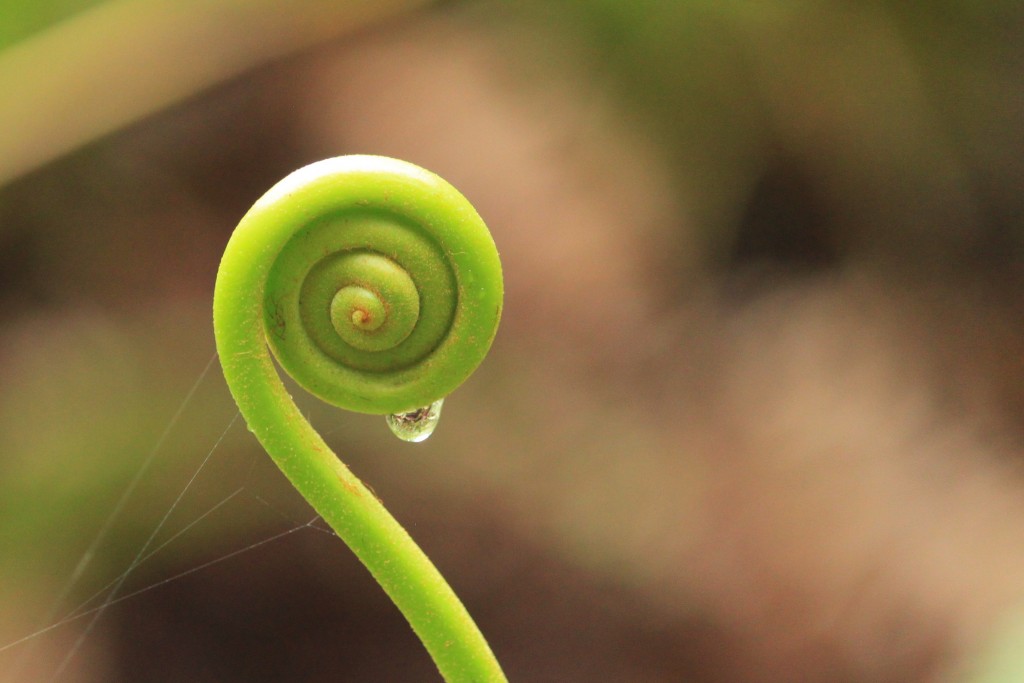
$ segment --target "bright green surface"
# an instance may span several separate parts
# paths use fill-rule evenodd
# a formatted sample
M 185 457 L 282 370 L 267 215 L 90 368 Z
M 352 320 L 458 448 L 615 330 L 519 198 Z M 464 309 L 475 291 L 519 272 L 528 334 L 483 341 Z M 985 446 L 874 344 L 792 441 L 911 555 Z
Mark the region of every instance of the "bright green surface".
M 455 189 L 436 176 L 405 162 L 377 157 L 352 156 L 326 160 L 297 171 L 273 187 L 240 222 L 225 251 L 214 292 L 214 323 L 218 350 L 227 382 L 251 430 L 295 487 L 359 557 L 410 622 L 447 681 L 502 681 L 506 679 L 474 622 L 436 568 L 370 491 L 350 472 L 303 417 L 277 375 L 267 347 L 269 339 L 283 367 L 313 393 L 341 407 L 368 412 L 388 413 L 425 405 L 448 394 L 470 374 L 487 352 L 500 316 L 502 293 L 500 265 L 491 236 L 475 211 Z M 411 333 L 388 336 L 381 351 L 368 351 L 348 346 L 335 331 L 346 323 L 338 312 L 366 298 L 350 288 L 337 304 L 337 292 L 355 286 L 371 293 L 395 313 L 400 328 L 412 310 L 406 279 L 416 283 L 419 319 Z M 391 327 L 391 317 L 374 330 L 358 325 L 349 311 L 350 333 L 371 335 Z M 409 274 L 394 277 L 390 263 L 400 264 Z M 355 359 L 353 366 L 341 366 L 336 356 Z M 317 337 L 330 337 L 335 341 L 321 349 Z M 312 334 L 303 319 L 316 318 Z M 396 369 L 381 366 L 381 357 Z M 386 283 L 370 281 L 380 275 Z
M 5 47 L 77 14 L 94 6 L 102 4 L 102 0 L 44 0 L 0 0 L 0 49 Z
M 455 189 L 436 176 L 411 165 L 375 157 L 347 157 L 314 164 L 288 177 L 260 199 L 239 225 L 229 245 L 229 258 L 249 263 L 248 281 L 235 283 L 234 271 L 220 275 L 220 280 L 240 293 L 264 291 L 265 315 L 270 344 L 284 369 L 307 390 L 333 405 L 363 413 L 390 414 L 424 406 L 451 393 L 476 368 L 488 350 L 500 317 L 502 294 L 500 262 L 491 236 L 473 208 Z M 340 336 L 331 308 L 340 289 L 355 285 L 377 293 L 390 311 L 387 322 L 374 331 L 351 328 Z M 351 337 L 364 337 L 355 345 Z

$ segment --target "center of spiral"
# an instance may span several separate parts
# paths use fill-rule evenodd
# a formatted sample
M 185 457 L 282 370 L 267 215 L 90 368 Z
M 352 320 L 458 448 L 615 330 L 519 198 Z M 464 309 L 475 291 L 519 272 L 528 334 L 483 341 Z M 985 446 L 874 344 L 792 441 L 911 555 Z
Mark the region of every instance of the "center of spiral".
M 384 325 L 388 317 L 388 306 L 376 292 L 360 286 L 350 285 L 339 290 L 332 299 L 330 312 L 331 322 L 337 333 L 347 342 L 357 348 L 371 348 L 378 345 L 365 338 L 365 334 L 374 332 Z
M 331 303 L 331 322 L 338 334 L 345 338 L 353 327 L 360 332 L 371 332 L 377 330 L 386 322 L 388 315 L 388 306 L 377 293 L 367 288 L 355 285 L 351 285 L 342 288 L 335 295 Z
M 381 352 L 395 348 L 409 336 L 417 323 L 419 312 L 419 293 L 410 276 L 399 264 L 379 254 L 362 252 L 346 255 L 334 261 L 332 266 L 323 272 L 324 284 L 334 279 L 336 289 L 332 295 L 328 290 L 322 290 L 329 298 L 320 305 L 329 302 L 330 327 L 347 346 L 365 352 Z M 310 289 L 308 301 L 316 301 L 316 295 Z

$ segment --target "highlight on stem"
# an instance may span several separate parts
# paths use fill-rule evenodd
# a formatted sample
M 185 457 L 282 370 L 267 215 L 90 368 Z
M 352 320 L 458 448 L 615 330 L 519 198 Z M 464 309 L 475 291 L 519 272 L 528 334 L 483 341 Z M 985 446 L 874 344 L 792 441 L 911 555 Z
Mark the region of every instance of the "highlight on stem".
M 218 352 L 229 387 L 249 427 L 288 479 L 365 565 L 408 620 L 447 682 L 506 681 L 490 648 L 464 606 L 428 558 L 378 500 L 337 457 L 299 411 L 277 373 L 270 353 L 300 386 L 328 403 L 348 410 L 389 416 L 389 426 L 417 437 L 439 417 L 441 401 L 471 374 L 489 350 L 501 314 L 503 287 L 497 249 L 482 219 L 459 192 L 438 176 L 406 162 L 375 156 L 345 156 L 314 163 L 287 176 L 259 199 L 239 223 L 227 246 L 217 278 L 214 297 L 214 325 Z

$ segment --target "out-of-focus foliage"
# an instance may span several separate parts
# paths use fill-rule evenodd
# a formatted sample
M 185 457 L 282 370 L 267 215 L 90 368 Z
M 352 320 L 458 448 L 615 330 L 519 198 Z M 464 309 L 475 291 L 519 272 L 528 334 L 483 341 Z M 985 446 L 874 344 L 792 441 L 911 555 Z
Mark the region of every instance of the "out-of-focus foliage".
M 1024 93 L 1021 89 L 1020 6 L 1012 2 L 848 3 L 813 0 L 778 2 L 624 2 L 582 0 L 568 3 L 531 3 L 534 18 L 582 45 L 593 78 L 602 80 L 635 126 L 643 126 L 669 158 L 716 261 L 740 253 L 757 257 L 770 248 L 784 258 L 815 263 L 859 255 L 934 265 L 935 261 L 987 267 L 993 261 L 1020 260 L 1024 251 L 1021 146 L 1018 123 L 1024 115 Z M 792 191 L 794 207 L 766 237 L 760 225 L 747 235 L 735 210 L 766 193 Z
M 0 49 L 15 43 L 81 11 L 100 4 L 103 0 L 48 0 L 41 2 L 33 0 L 1 0 L 0 5 L 0 16 L 3 20 L 0 24 Z
M 424 0 L 350 0 L 344 3 L 315 0 L 287 3 L 271 0 L 112 0 L 26 36 L 0 51 L 0 84 L 6 95 L 0 102 L 0 126 L 6 133 L 0 140 L 0 185 L 89 142 L 254 66 L 422 4 Z M 58 115 L 39 116 L 41 110 Z

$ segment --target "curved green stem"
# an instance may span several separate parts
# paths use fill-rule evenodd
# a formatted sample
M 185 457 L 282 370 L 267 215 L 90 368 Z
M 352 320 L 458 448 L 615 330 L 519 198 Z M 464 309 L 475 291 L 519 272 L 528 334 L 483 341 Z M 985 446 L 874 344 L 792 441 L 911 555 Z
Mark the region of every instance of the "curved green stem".
M 214 300 L 214 320 L 218 351 L 227 382 L 250 428 L 289 480 L 361 560 L 409 621 L 447 682 L 479 682 L 506 681 L 489 646 L 461 602 L 425 554 L 366 486 L 341 462 L 301 414 L 277 374 L 268 349 L 268 338 L 276 336 L 275 351 L 294 331 L 302 314 L 284 314 L 278 307 L 303 302 L 301 276 L 274 276 L 277 259 L 293 242 L 309 240 L 309 226 L 325 222 L 343 225 L 342 256 L 372 251 L 405 266 L 408 259 L 389 247 L 379 249 L 352 237 L 367 210 L 375 226 L 383 217 L 428 238 L 446 258 L 455 284 L 456 311 L 450 318 L 451 329 L 421 356 L 422 371 L 412 370 L 407 356 L 395 375 L 375 367 L 338 370 L 347 378 L 354 377 L 358 384 L 349 397 L 339 387 L 313 384 L 316 394 L 342 398 L 356 411 L 388 413 L 441 398 L 472 370 L 487 350 L 500 315 L 501 285 L 497 253 L 481 221 L 465 200 L 444 181 L 412 165 L 376 157 L 343 157 L 307 167 L 279 183 L 245 216 L 228 244 L 218 275 Z M 389 325 L 366 325 L 366 316 L 390 308 L 387 289 L 360 275 L 346 275 L 331 286 L 356 302 L 364 295 L 349 289 L 357 285 L 384 299 L 380 308 L 337 315 L 335 296 L 326 296 L 324 328 L 350 322 L 370 335 Z M 413 263 L 411 278 L 420 289 L 421 309 L 441 308 L 429 290 L 431 273 L 417 271 Z M 268 293 L 268 280 L 290 280 L 297 294 Z M 330 350 L 305 348 L 322 367 L 338 363 Z M 484 253 L 471 257 L 456 252 L 460 247 L 478 243 Z M 434 366 L 449 367 L 448 378 L 424 378 Z M 381 343 L 400 350 L 406 339 Z M 317 247 L 320 261 L 336 256 Z M 385 376 L 384 388 L 365 384 Z M 303 273 L 320 272 L 316 264 L 306 264 Z M 474 348 L 461 347 L 472 336 Z M 280 325 L 266 334 L 266 324 Z

